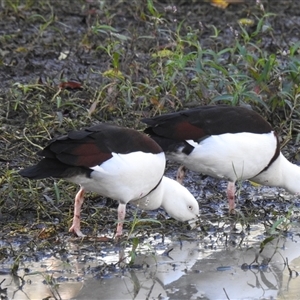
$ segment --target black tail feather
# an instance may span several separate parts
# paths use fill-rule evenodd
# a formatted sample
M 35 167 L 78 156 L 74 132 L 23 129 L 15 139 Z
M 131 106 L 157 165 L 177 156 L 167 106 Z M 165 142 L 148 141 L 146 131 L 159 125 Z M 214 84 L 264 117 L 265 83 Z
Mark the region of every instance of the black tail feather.
M 144 132 L 147 134 L 162 148 L 164 152 L 176 152 L 178 148 L 179 147 L 184 145 L 184 142 L 178 141 L 162 136 L 159 135 L 154 132 L 153 127 L 149 127 L 144 130 Z
M 66 178 L 74 176 L 78 174 L 84 174 L 89 175 L 91 171 L 90 169 L 79 167 L 72 167 L 68 165 L 62 163 L 56 159 L 47 158 L 43 158 L 42 160 L 35 165 L 18 171 L 21 176 L 31 179 L 41 179 L 50 177 L 57 178 Z

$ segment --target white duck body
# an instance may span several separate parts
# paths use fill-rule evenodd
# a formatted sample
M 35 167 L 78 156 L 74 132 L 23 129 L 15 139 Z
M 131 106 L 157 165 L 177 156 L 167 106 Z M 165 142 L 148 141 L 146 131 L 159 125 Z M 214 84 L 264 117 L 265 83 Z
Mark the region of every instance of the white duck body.
M 189 169 L 218 178 L 228 179 L 227 193 L 230 211 L 234 208 L 235 181 L 249 179 L 263 185 L 282 187 L 292 193 L 300 193 L 300 167 L 289 162 L 280 151 L 279 141 L 272 127 L 264 118 L 254 111 L 246 108 L 222 105 L 204 106 L 188 110 L 168 114 L 141 120 L 149 126 L 145 130 L 164 150 L 168 158 L 180 163 Z M 185 168 L 179 168 L 178 177 L 181 182 Z
M 68 180 L 82 186 L 85 190 L 95 192 L 103 196 L 111 198 L 124 204 L 141 198 L 148 194 L 151 190 L 157 186 L 163 176 L 165 168 L 165 156 L 163 152 L 155 154 L 138 151 L 125 154 L 112 153 L 112 158 L 97 166 L 91 167 L 92 171 L 89 177 L 78 175 L 74 177 L 68 178 Z M 143 169 L 140 168 L 142 164 Z
M 189 170 L 209 175 L 216 178 L 225 179 L 234 182 L 238 180 L 243 180 L 255 177 L 268 165 L 275 154 L 277 142 L 277 139 L 273 132 L 263 134 L 243 133 L 213 135 L 206 138 L 197 143 L 191 140 L 185 141 L 195 148 L 188 155 L 182 152 L 182 148 L 178 148 L 178 151 L 174 153 L 168 153 L 168 158 L 175 160 L 186 166 Z M 259 155 L 263 149 L 263 155 Z
M 134 152 L 127 154 L 120 154 L 112 153 L 113 157 L 99 166 L 92 167 L 93 171 L 89 178 L 79 175 L 67 179 L 74 183 L 80 184 L 85 190 L 95 192 L 107 197 L 117 200 L 122 204 L 126 204 L 129 202 L 143 210 L 155 210 L 161 207 L 172 217 L 180 221 L 187 221 L 196 218 L 199 213 L 199 207 L 197 202 L 192 194 L 187 189 L 177 182 L 164 176 L 165 156 L 163 152 L 154 155 L 149 153 L 139 152 Z M 139 167 L 143 164 L 144 170 Z M 127 172 L 130 167 L 130 173 Z
M 185 188 L 179 187 L 176 181 L 162 179 L 166 165 L 165 155 L 161 147 L 152 139 L 145 134 L 132 129 L 124 128 L 110 124 L 101 124 L 78 131 L 71 131 L 66 135 L 53 139 L 38 155 L 45 157 L 35 165 L 24 169 L 19 172 L 22 176 L 32 179 L 40 179 L 49 177 L 62 178 L 80 185 L 80 189 L 75 198 L 73 223 L 69 231 L 73 231 L 79 236 L 83 236 L 80 230 L 80 212 L 84 199 L 84 195 L 86 191 L 96 192 L 103 196 L 112 198 L 119 202 L 118 213 L 118 223 L 116 235 L 120 236 L 122 232 L 122 224 L 125 218 L 126 210 L 126 204 L 130 201 L 134 201 L 145 197 L 155 191 L 154 196 L 146 198 L 150 203 L 149 207 L 163 207 L 170 208 L 170 214 L 179 220 L 193 218 L 199 213 L 199 206 L 196 200 Z M 179 204 L 186 209 L 178 214 L 169 204 L 174 202 L 172 197 L 163 191 L 170 190 L 171 186 L 178 194 Z

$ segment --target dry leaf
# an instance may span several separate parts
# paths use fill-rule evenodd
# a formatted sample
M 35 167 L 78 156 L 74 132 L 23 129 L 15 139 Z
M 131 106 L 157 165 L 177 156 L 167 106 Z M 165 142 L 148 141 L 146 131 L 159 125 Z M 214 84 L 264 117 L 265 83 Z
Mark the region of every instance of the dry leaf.
M 211 4 L 214 6 L 219 7 L 225 9 L 229 4 L 233 4 L 242 3 L 245 1 L 243 0 L 211 0 Z
M 67 82 L 63 82 L 59 84 L 59 88 L 62 89 L 81 89 L 83 88 L 81 83 L 74 81 L 69 81 Z

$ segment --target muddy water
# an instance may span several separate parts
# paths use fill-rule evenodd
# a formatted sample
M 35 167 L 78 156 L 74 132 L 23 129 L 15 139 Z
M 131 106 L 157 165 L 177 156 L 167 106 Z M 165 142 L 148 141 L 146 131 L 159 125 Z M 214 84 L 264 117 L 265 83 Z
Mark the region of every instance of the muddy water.
M 0 276 L 2 299 L 134 299 L 300 299 L 300 276 L 296 276 L 300 269 L 299 228 L 293 227 L 286 237 L 278 237 L 268 243 L 260 254 L 260 245 L 265 238 L 264 233 L 266 228 L 258 224 L 251 224 L 249 232 L 238 226 L 232 231 L 229 225 L 227 230 L 209 235 L 201 239 L 196 237 L 187 239 L 181 238 L 154 236 L 137 248 L 135 260 L 129 268 L 128 264 L 131 258 L 131 247 L 112 246 L 95 253 L 84 250 L 84 244 L 79 245 L 69 242 L 67 256 L 49 256 L 38 262 L 24 262 L 18 273 L 19 277 L 13 277 L 9 274 L 10 264 L 2 265 Z M 288 266 L 284 263 L 287 257 Z M 121 259 L 124 263 L 118 264 Z

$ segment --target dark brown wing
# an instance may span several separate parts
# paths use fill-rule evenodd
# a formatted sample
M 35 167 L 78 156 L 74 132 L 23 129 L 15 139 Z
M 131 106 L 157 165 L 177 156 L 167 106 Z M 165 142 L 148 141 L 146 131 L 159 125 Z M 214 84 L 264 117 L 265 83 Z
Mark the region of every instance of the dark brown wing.
M 62 137 L 52 140 L 46 148 L 38 153 L 41 156 L 48 158 L 55 158 L 64 163 L 73 166 L 77 166 L 92 167 L 101 164 L 113 156 L 111 152 L 123 154 L 139 151 L 157 153 L 162 152 L 162 149 L 152 140 L 145 135 L 137 131 L 130 129 L 108 124 L 101 124 L 79 131 L 73 131 Z
M 238 133 L 242 132 L 261 133 L 269 133 L 272 129 L 270 124 L 254 111 L 246 108 L 221 105 L 216 106 L 205 106 L 180 112 L 162 115 L 152 118 L 144 119 L 141 121 L 150 126 L 144 131 L 151 135 L 155 134 L 159 136 L 180 141 L 192 139 L 193 140 L 198 140 L 211 135 L 218 135 L 226 133 Z
M 125 154 L 138 151 L 149 153 L 159 153 L 163 151 L 159 145 L 146 135 L 137 131 L 130 129 L 108 124 L 100 124 L 83 130 L 70 132 L 66 135 L 52 140 L 42 151 L 37 154 L 44 157 L 37 165 L 24 169 L 19 172 L 22 176 L 34 179 L 53 177 L 62 178 L 84 173 L 89 176 L 92 167 L 99 165 L 111 158 L 113 153 Z

